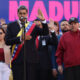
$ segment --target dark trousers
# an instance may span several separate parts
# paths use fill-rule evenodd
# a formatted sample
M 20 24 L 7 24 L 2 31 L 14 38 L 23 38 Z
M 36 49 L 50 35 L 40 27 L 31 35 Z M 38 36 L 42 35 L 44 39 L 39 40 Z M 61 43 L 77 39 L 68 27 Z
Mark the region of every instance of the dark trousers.
M 38 64 L 36 63 L 26 63 L 26 80 L 37 80 L 37 70 Z M 24 80 L 24 68 L 23 64 L 18 65 L 14 64 L 16 65 L 12 65 L 13 76 L 13 80 Z
M 76 66 L 74 67 L 66 68 L 64 71 L 64 80 L 80 80 L 80 66 Z
M 24 71 L 23 73 L 24 69 L 24 68 L 23 64 L 17 64 L 19 65 L 15 64 L 13 65 L 12 66 L 13 78 L 13 80 L 24 80 L 23 76 L 24 78 Z
M 39 69 L 38 71 L 37 80 L 52 80 L 52 73 L 50 69 Z
M 38 65 L 38 63 L 31 63 L 33 64 L 28 63 L 27 66 L 26 70 L 27 76 L 26 75 L 27 79 L 25 80 L 37 80 L 37 75 L 38 71 L 37 73 Z
M 57 77 L 59 78 L 56 80 L 64 80 L 64 74 L 61 74 L 59 72 Z

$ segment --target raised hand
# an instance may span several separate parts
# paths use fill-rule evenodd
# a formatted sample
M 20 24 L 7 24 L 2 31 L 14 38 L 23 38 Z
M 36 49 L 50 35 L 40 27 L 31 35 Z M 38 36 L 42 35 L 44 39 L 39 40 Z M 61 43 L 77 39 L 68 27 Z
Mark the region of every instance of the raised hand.
M 49 30 L 55 30 L 54 23 L 55 22 L 51 19 L 50 19 L 48 24 Z
M 39 8 L 38 10 L 38 16 L 37 17 L 42 21 L 46 20 L 45 19 L 41 10 Z

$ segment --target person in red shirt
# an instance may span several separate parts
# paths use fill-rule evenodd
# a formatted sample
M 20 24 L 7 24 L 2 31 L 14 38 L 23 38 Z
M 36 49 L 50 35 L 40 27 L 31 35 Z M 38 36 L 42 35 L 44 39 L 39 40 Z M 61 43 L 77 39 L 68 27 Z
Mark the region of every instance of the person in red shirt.
M 79 23 L 77 18 L 73 17 L 69 19 L 70 29 L 71 30 L 63 34 L 61 38 L 60 39 L 60 43 L 59 41 L 58 47 L 56 53 L 56 61 L 58 65 L 58 71 L 61 73 L 59 74 L 63 74 L 63 70 L 62 63 L 64 63 L 64 69 L 65 67 L 64 72 L 64 80 L 80 80 L 80 31 L 78 30 L 79 26 Z

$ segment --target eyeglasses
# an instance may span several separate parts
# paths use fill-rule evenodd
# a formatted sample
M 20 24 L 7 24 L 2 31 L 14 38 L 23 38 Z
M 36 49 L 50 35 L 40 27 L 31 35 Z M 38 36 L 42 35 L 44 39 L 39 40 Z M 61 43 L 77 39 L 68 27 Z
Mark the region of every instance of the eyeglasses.
M 4 32 L 0 32 L 0 35 L 4 34 L 2 33 Z

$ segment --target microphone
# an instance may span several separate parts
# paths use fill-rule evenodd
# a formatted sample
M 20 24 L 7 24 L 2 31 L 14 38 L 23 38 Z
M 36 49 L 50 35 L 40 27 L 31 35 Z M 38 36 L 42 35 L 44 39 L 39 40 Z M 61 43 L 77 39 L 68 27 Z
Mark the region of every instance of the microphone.
M 26 19 L 28 18 L 26 17 L 21 17 L 21 20 Z
M 24 20 L 25 18 L 26 21 L 25 22 L 27 23 L 27 17 L 22 17 L 19 19 Z

